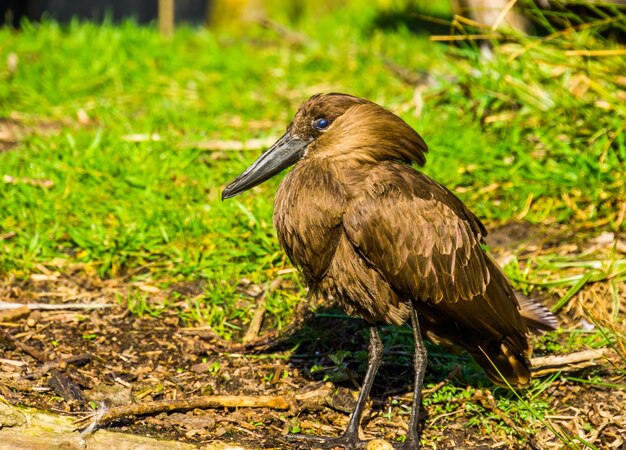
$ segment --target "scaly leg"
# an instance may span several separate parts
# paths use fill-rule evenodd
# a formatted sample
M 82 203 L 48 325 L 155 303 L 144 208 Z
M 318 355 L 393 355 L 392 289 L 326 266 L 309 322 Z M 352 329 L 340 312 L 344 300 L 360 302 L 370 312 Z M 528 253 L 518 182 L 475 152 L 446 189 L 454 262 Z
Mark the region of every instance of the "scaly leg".
M 397 448 L 407 450 L 418 450 L 420 447 L 419 441 L 420 439 L 418 426 L 419 424 L 419 413 L 421 401 L 421 394 L 424 376 L 427 364 L 427 351 L 422 338 L 420 330 L 418 316 L 416 311 L 412 308 L 411 315 L 411 319 L 415 344 L 414 363 L 415 383 L 413 397 L 413 402 L 406 441 Z
M 376 326 L 370 326 L 370 335 L 368 365 L 361 390 L 359 394 L 355 409 L 352 414 L 345 432 L 341 436 L 334 438 L 317 436 L 301 435 L 288 435 L 286 438 L 290 441 L 297 441 L 301 446 L 328 449 L 335 447 L 342 447 L 347 450 L 362 448 L 366 447 L 366 442 L 360 439 L 358 433 L 360 423 L 364 408 L 378 370 L 382 361 L 384 347 Z

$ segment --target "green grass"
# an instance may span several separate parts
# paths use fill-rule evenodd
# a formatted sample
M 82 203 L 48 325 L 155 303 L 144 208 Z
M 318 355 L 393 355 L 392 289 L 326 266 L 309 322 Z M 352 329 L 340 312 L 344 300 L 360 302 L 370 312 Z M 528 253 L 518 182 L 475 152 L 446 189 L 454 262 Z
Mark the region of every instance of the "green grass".
M 429 42 L 427 35 L 411 33 L 405 25 L 375 27 L 386 11 L 354 1 L 349 7 L 334 8 L 310 21 L 311 12 L 301 11 L 294 28 L 309 39 L 302 44 L 289 43 L 274 31 L 251 25 L 240 31 L 213 32 L 181 27 L 171 39 L 164 39 L 150 26 L 74 23 L 64 26 L 51 22 L 25 26 L 22 32 L 0 29 L 0 117 L 15 118 L 31 130 L 15 149 L 0 154 L 1 173 L 16 178 L 16 183 L 1 183 L 0 235 L 12 234 L 1 242 L 0 272 L 26 276 L 40 264 L 62 268 L 76 263 L 100 277 L 145 277 L 166 282 L 201 279 L 209 281 L 207 304 L 224 308 L 226 317 L 235 315 L 233 285 L 244 276 L 258 283 L 274 278 L 277 271 L 290 265 L 275 241 L 271 218 L 272 199 L 279 178 L 233 200 L 222 203 L 219 198 L 222 187 L 253 160 L 259 151 L 212 152 L 199 149 L 196 143 L 211 140 L 239 140 L 280 135 L 299 103 L 318 91 L 343 91 L 370 98 L 398 112 L 425 137 L 431 149 L 425 171 L 458 193 L 480 217 L 491 223 L 521 217 L 539 223 L 575 223 L 575 227 L 625 229 L 626 222 L 617 215 L 625 191 L 623 178 L 626 140 L 622 132 L 626 102 L 611 100 L 624 94 L 617 80 L 597 79 L 586 96 L 570 95 L 568 80 L 597 66 L 595 61 L 564 57 L 550 41 L 508 61 L 525 41 L 503 49 L 492 61 L 481 62 L 471 45 L 455 48 Z M 382 58 L 417 74 L 427 72 L 432 82 L 423 89 L 423 111 L 417 118 L 411 101 L 415 89 L 393 74 Z M 273 308 L 280 321 L 298 298 L 293 295 L 285 305 Z M 158 135 L 158 140 L 133 141 L 128 135 Z M 613 114 L 592 104 L 606 97 Z M 10 54 L 17 56 L 17 67 L 9 67 Z M 52 187 L 37 186 L 37 179 L 54 183 Z M 209 313 L 209 323 L 225 317 Z M 347 24 L 345 14 L 355 18 Z
M 626 81 L 622 57 L 590 57 L 566 55 L 566 50 L 614 48 L 596 33 L 603 25 L 542 38 L 506 37 L 506 44 L 496 46 L 493 60 L 483 60 L 472 41 L 456 47 L 430 42 L 426 34 L 412 32 L 404 21 L 382 28 L 380 19 L 398 16 L 362 0 L 324 11 L 288 11 L 275 17 L 308 38 L 302 43 L 290 42 L 273 30 L 251 25 L 235 30 L 212 31 L 180 27 L 171 39 L 162 38 L 153 27 L 73 22 L 65 27 L 52 22 L 25 26 L 20 32 L 0 28 L 0 123 L 18 122 L 23 134 L 16 147 L 0 153 L 0 199 L 0 275 L 24 279 L 43 266 L 66 273 L 81 271 L 90 276 L 156 283 L 165 288 L 176 283 L 200 283 L 202 294 L 179 302 L 178 293 L 160 305 L 151 303 L 149 294 L 137 291 L 120 297 L 134 314 L 156 315 L 177 303 L 182 318 L 207 324 L 227 338 L 245 327 L 252 314 L 250 299 L 235 289 L 242 278 L 263 285 L 291 266 L 276 241 L 272 224 L 272 201 L 280 177 L 222 204 L 220 190 L 258 156 L 260 150 L 208 151 L 199 142 L 279 136 L 300 102 L 317 92 L 342 91 L 369 98 L 397 112 L 423 135 L 430 147 L 426 172 L 456 192 L 488 225 L 521 218 L 540 224 L 559 224 L 588 234 L 626 230 L 623 211 L 626 194 Z M 525 262 L 530 274 L 515 262 L 506 269 L 522 287 L 565 288 L 559 307 L 570 301 L 587 282 L 624 283 L 624 260 L 614 257 L 598 262 L 592 257 L 554 256 Z M 267 297 L 267 310 L 277 328 L 284 325 L 304 292 L 295 273 L 282 274 L 291 289 L 278 289 Z M 510 393 L 497 401 L 520 427 L 532 417 L 540 421 L 548 407 L 536 402 L 532 413 Z M 544 349 L 573 349 L 619 341 L 595 334 L 571 334 L 568 339 L 548 338 Z M 384 60 L 406 69 L 414 78 L 427 73 L 429 82 L 419 88 L 424 109 L 416 113 L 416 87 L 398 77 Z M 463 389 L 450 387 L 426 401 L 430 403 L 465 394 Z M 612 310 L 616 320 L 621 300 L 613 293 Z M 131 135 L 154 136 L 158 139 L 133 139 Z M 500 419 L 488 416 L 489 427 Z M 455 33 L 473 32 L 458 26 Z M 483 420 L 479 410 L 472 420 Z M 541 381 L 532 386 L 542 392 Z

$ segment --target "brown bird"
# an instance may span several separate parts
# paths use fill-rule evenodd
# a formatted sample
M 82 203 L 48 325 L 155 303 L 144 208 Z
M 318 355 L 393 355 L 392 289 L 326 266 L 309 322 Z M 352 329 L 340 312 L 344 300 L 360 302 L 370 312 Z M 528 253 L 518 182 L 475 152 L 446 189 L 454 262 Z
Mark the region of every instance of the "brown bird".
M 277 191 L 274 208 L 274 223 L 280 243 L 294 265 L 300 269 L 312 294 L 335 297 L 347 313 L 364 319 L 370 326 L 369 361 L 362 388 L 345 433 L 337 438 L 309 437 L 309 441 L 326 448 L 336 447 L 356 448 L 364 445 L 357 434 L 363 409 L 382 359 L 383 347 L 377 326 L 381 324 L 402 324 L 410 318 L 415 342 L 415 382 L 408 434 L 402 448 L 419 449 L 418 414 L 427 356 L 422 334 L 436 341 L 465 348 L 485 370 L 490 379 L 497 383 L 524 387 L 530 380 L 528 332 L 556 328 L 556 319 L 547 309 L 525 297 L 517 298 L 506 277 L 481 246 L 486 233 L 483 224 L 456 196 L 440 184 L 413 168 L 411 164 L 424 165 L 427 147 L 421 136 L 400 118 L 377 104 L 349 95 L 332 93 L 314 96 L 301 105 L 285 134 L 246 170 L 224 189 L 222 199 L 230 198 L 265 181 L 291 165 L 296 165 L 285 178 Z

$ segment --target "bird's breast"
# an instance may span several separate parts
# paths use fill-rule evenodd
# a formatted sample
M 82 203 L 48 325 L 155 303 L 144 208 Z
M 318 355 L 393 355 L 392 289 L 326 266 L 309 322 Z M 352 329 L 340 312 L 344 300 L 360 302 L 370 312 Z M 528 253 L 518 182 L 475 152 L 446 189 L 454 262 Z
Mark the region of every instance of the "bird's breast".
M 317 284 L 324 277 L 335 252 L 342 227 L 342 218 L 346 205 L 346 194 L 341 184 L 333 177 L 332 173 L 317 167 L 310 167 L 305 164 L 298 164 L 285 178 L 277 193 L 274 208 L 274 223 L 280 243 L 294 265 L 301 269 L 310 284 Z
M 409 311 L 407 302 L 400 299 L 378 271 L 367 262 L 350 242 L 346 234 L 343 222 L 351 197 L 349 190 L 350 183 L 346 184 L 330 170 L 300 164 L 286 176 L 277 193 L 274 212 L 274 222 L 279 241 L 293 264 L 302 271 L 310 288 L 324 296 L 334 296 L 349 314 L 360 317 L 371 323 L 377 322 L 399 324 L 405 322 Z

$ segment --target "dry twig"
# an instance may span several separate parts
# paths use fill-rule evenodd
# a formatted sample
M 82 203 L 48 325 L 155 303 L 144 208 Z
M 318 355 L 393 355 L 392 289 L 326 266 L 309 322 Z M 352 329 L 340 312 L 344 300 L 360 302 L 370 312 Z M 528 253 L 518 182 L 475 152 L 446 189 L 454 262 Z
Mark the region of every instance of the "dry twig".
M 560 371 L 571 371 L 593 366 L 599 365 L 604 361 L 610 360 L 609 356 L 613 353 L 611 349 L 604 348 L 577 352 L 565 355 L 561 355 L 532 358 L 531 362 L 532 366 L 532 376 L 537 377 Z
M 157 414 L 162 412 L 185 411 L 196 409 L 227 408 L 236 408 L 240 407 L 255 408 L 269 408 L 283 410 L 293 409 L 293 399 L 285 396 L 254 396 L 236 395 L 232 396 L 228 395 L 212 395 L 180 400 L 166 400 L 127 405 L 111 408 L 105 411 L 98 420 L 99 427 L 103 425 L 124 417 L 153 414 Z M 76 420 L 76 425 L 83 425 L 94 418 L 94 414 Z
M 275 278 L 258 297 L 258 303 L 254 315 L 246 332 L 243 338 L 243 343 L 246 344 L 256 341 L 259 337 L 259 333 L 262 325 L 266 309 L 266 299 L 270 292 L 280 287 L 283 278 Z
M 93 303 L 64 303 L 58 304 L 36 303 L 32 303 L 26 304 L 6 302 L 0 301 L 0 311 L 5 310 L 10 310 L 23 309 L 25 306 L 29 310 L 82 310 L 87 310 L 109 308 L 117 306 L 113 304 Z

